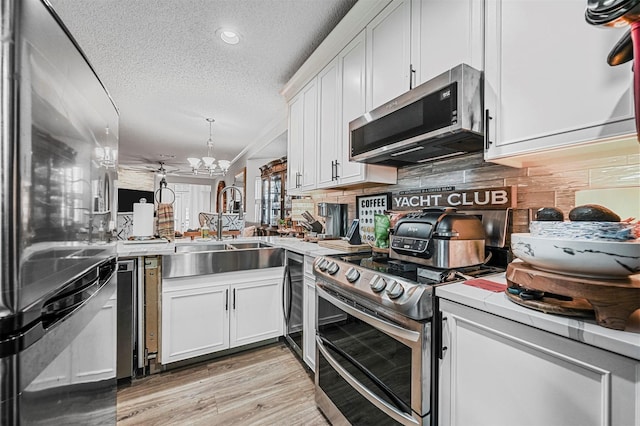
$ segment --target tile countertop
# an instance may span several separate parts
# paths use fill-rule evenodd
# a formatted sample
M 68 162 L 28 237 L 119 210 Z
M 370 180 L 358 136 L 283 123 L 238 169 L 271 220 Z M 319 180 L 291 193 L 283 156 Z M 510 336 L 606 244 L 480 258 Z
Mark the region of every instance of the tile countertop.
M 201 241 L 203 243 L 216 241 L 215 239 L 207 240 L 201 240 L 179 239 L 174 242 L 146 242 L 140 243 L 119 241 L 117 246 L 118 256 L 123 257 L 166 255 L 175 254 L 175 246 L 182 244 L 197 244 Z M 316 257 L 317 256 L 337 254 L 341 254 L 341 251 L 327 248 L 321 247 L 314 243 L 305 242 L 296 238 L 291 238 L 271 236 L 269 237 L 251 237 L 232 239 L 226 239 L 222 241 L 232 243 L 235 241 L 259 241 L 305 255 Z
M 527 325 L 581 342 L 640 361 L 640 334 L 606 328 L 598 325 L 594 320 L 577 319 L 572 317 L 549 314 L 520 306 L 509 300 L 504 292 L 493 292 L 468 285 L 459 282 L 442 286 L 436 288 L 436 296 Z M 505 273 L 482 278 L 506 285 Z

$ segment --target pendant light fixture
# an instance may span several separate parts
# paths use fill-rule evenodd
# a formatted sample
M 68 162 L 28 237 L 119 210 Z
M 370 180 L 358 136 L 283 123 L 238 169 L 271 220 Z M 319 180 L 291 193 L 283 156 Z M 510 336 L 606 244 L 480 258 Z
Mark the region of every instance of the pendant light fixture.
M 213 148 L 212 129 L 212 125 L 216 120 L 212 118 L 206 118 L 206 120 L 209 124 L 209 138 L 206 143 L 207 147 L 207 156 L 201 158 L 191 157 L 187 158 L 187 159 L 195 176 L 200 172 L 208 173 L 210 176 L 220 175 L 225 176 L 230 166 L 230 161 L 226 160 L 218 160 L 217 165 L 215 158 L 210 155 Z

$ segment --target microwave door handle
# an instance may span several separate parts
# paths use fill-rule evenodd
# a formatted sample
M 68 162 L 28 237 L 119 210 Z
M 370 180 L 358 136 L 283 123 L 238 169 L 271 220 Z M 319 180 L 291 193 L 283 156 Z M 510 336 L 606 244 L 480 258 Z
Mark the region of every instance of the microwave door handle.
M 348 375 L 355 381 L 363 387 L 358 381 L 335 361 L 326 350 L 325 347 L 327 347 L 335 352 L 363 373 L 369 379 L 390 399 L 397 409 L 405 413 L 412 413 L 411 407 L 398 398 L 395 394 L 370 371 L 344 351 L 329 341 L 321 336 L 317 336 L 320 344 L 319 347 L 323 354 L 334 368 L 339 369 L 341 373 Z

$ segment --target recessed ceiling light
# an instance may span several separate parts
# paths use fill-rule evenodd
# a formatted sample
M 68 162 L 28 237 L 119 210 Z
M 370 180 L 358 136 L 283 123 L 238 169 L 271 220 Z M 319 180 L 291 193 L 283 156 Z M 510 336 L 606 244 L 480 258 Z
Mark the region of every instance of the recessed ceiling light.
M 220 37 L 225 43 L 233 45 L 238 44 L 240 40 L 239 35 L 234 31 L 226 29 L 217 30 Z

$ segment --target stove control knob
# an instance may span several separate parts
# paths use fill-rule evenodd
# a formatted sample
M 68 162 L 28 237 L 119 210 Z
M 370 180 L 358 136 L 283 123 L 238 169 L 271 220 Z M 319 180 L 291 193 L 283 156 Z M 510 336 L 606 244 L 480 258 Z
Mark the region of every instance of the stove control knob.
M 338 272 L 339 268 L 339 265 L 336 263 L 332 261 L 330 261 L 327 266 L 326 269 L 327 272 L 331 275 L 333 275 Z
M 320 271 L 325 272 L 329 263 L 329 261 L 321 258 L 317 263 L 317 267 Z
M 388 296 L 392 299 L 396 299 L 400 297 L 404 292 L 404 289 L 402 285 L 396 281 L 392 280 L 389 284 L 386 291 Z
M 345 274 L 346 278 L 348 282 L 352 283 L 359 279 L 360 275 L 359 271 L 355 268 L 351 267 Z
M 387 283 L 383 278 L 378 275 L 376 275 L 371 279 L 370 284 L 370 286 L 373 291 L 377 293 L 382 292 L 385 288 L 387 284 Z

